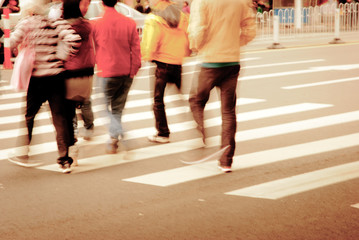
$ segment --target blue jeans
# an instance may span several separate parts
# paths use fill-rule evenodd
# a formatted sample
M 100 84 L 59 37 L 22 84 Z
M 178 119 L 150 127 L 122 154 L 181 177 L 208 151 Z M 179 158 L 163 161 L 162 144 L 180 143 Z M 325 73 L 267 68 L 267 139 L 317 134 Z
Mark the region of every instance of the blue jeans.
M 105 96 L 105 100 L 106 108 L 108 115 L 110 119 L 109 132 L 110 137 L 118 140 L 119 136 L 124 137 L 124 132 L 121 121 L 122 117 L 122 113 L 126 102 L 129 91 L 133 81 L 133 78 L 126 76 L 121 76 L 119 77 L 106 77 L 104 78 L 100 77 L 99 79 L 101 83 L 103 92 Z

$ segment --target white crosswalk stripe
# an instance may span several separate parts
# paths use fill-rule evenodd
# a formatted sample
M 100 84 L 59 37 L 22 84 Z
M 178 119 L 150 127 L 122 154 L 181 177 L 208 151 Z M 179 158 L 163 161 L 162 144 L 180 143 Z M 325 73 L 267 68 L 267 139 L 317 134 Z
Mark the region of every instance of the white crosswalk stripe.
M 118 157 L 110 155 L 87 158 L 79 160 L 79 163 L 85 162 L 86 166 L 73 172 L 81 172 L 109 166 L 106 162 L 108 160 L 115 165 L 126 162 L 126 158 L 135 161 L 148 159 L 168 155 L 175 154 L 204 147 L 200 138 L 183 141 L 137 149 L 127 152 L 128 156 L 121 155 Z M 293 132 L 317 128 L 332 125 L 333 123 L 342 124 L 343 122 L 342 118 L 344 117 L 350 121 L 359 121 L 359 111 L 352 113 L 353 116 L 339 115 L 325 117 L 296 122 L 298 123 L 281 124 L 276 126 L 266 127 L 244 131 L 237 133 L 236 138 L 237 142 L 253 140 L 259 139 L 265 137 L 271 137 Z M 337 146 L 339 149 L 352 146 L 359 144 L 359 138 L 353 138 L 358 136 L 354 134 L 354 137 L 349 139 L 349 142 L 343 142 L 347 144 L 340 148 L 341 144 L 333 144 L 337 138 L 332 141 L 325 141 L 324 143 L 328 144 L 325 149 L 328 151 L 336 149 Z M 206 139 L 206 143 L 208 147 L 218 147 L 220 143 L 220 135 Z M 295 153 L 299 150 L 305 150 L 305 148 L 309 148 L 314 145 L 304 145 L 304 149 L 292 148 L 282 153 L 280 155 L 285 157 L 292 152 Z M 106 135 L 101 135 L 88 144 L 98 144 L 106 141 Z M 57 171 L 56 165 L 41 167 L 43 169 Z M 234 162 L 241 162 L 241 160 L 237 161 L 238 157 L 234 157 Z M 309 149 L 313 154 L 318 149 Z M 39 147 L 39 149 L 48 149 L 49 146 L 45 147 Z M 114 159 L 118 159 L 118 163 L 114 163 Z M 56 147 L 55 142 L 52 147 Z M 257 161 L 257 157 L 253 158 Z M 91 166 L 88 164 L 91 162 Z
M 351 163 L 344 164 L 337 166 L 323 169 L 290 177 L 273 181 L 228 192 L 225 194 L 231 195 L 253 197 L 271 199 L 277 199 L 285 197 L 291 195 L 315 189 L 321 187 L 354 179 L 359 177 L 359 162 L 353 162 Z M 359 138 L 359 135 L 354 136 L 356 143 Z
M 359 134 L 354 134 L 346 136 L 328 139 L 302 144 L 281 148 L 268 150 L 234 157 L 234 162 L 232 166 L 234 170 L 248 168 L 272 163 L 310 155 L 355 146 L 359 146 Z M 194 165 L 188 166 L 140 176 L 132 178 L 124 179 L 126 181 L 146 184 L 158 186 L 169 186 L 171 185 L 221 174 L 216 168 L 217 161 L 212 161 Z M 355 177 L 359 177 L 359 162 L 354 165 L 348 165 L 344 167 L 346 170 L 355 167 L 356 173 Z M 257 193 L 255 188 L 254 190 L 249 192 L 248 195 Z M 312 187 L 318 187 L 317 185 L 307 186 L 307 190 Z M 285 185 L 289 190 L 292 186 Z M 343 179 L 348 179 L 344 177 Z
M 285 116 L 293 117 L 297 114 L 328 110 L 324 115 L 275 124 L 269 124 L 246 130 L 238 130 L 235 141 L 240 145 L 247 141 L 260 140 L 307 131 L 311 131 L 359 122 L 359 111 L 335 112 L 329 111 L 335 107 L 333 104 L 312 102 L 291 102 L 278 106 L 266 105 L 269 99 L 257 98 L 239 98 L 236 106 L 253 105 L 260 107 L 255 110 L 238 111 L 237 116 L 237 122 L 242 123 L 273 118 L 278 119 Z M 336 166 L 234 190 L 225 193 L 226 195 L 270 199 L 277 199 L 353 179 L 359 178 L 359 161 Z M 195 121 L 187 120 L 168 124 L 172 134 L 186 134 L 186 139 L 176 140 L 166 144 L 150 145 L 110 155 L 102 154 L 84 157 L 78 160 L 79 166 L 74 168 L 73 174 L 85 172 L 126 163 L 153 159 L 200 149 L 204 147 L 199 135 L 186 133 L 196 129 Z M 349 134 L 329 137 L 323 139 L 307 140 L 307 142 L 242 154 L 234 157 L 233 166 L 234 171 L 287 161 L 302 157 L 359 146 L 359 134 Z M 162 187 L 166 187 L 218 175 L 223 173 L 216 167 L 217 161 L 213 160 L 193 165 L 187 165 L 157 172 L 153 171 L 142 175 L 129 177 L 121 180 L 128 182 Z M 131 90 L 122 120 L 124 123 L 135 124 L 140 127 L 129 129 L 126 133 L 126 140 L 138 140 L 154 133 L 152 103 L 152 94 L 151 90 Z M 342 71 L 359 68 L 359 64 L 332 66 L 324 66 L 316 67 L 315 63 L 324 63 L 325 59 L 310 59 L 299 61 L 289 61 L 281 63 L 259 64 L 251 66 L 243 66 L 243 69 L 268 68 L 285 65 L 290 66 L 297 66 L 301 64 L 313 64 L 314 66 L 291 71 L 241 76 L 239 81 L 274 78 L 327 71 L 329 67 L 334 71 Z M 4 126 L 25 120 L 21 110 L 25 105 L 25 92 L 11 92 L 0 95 L 0 100 L 10 100 L 0 105 L 0 111 L 17 110 L 12 113 L 3 114 L 0 118 L 0 126 Z M 165 96 L 167 118 L 181 118 L 191 113 L 188 104 L 188 95 L 176 93 Z M 100 100 L 104 97 L 98 88 L 92 96 L 96 128 L 105 128 L 108 122 L 105 112 L 105 106 Z M 357 76 L 320 82 L 311 81 L 307 83 L 281 87 L 282 91 L 292 90 L 330 84 L 334 84 L 358 80 Z M 212 99 L 206 106 L 205 111 L 217 110 L 217 115 L 206 118 L 205 123 L 206 128 L 216 127 L 221 128 L 220 106 L 220 101 Z M 54 128 L 49 119 L 50 115 L 46 108 L 36 116 L 36 120 L 46 120 L 42 124 L 34 128 L 34 135 L 50 134 L 54 132 Z M 30 155 L 34 156 L 57 151 L 57 146 L 54 140 L 31 145 Z M 103 147 L 108 138 L 107 131 L 96 134 L 91 141 L 79 140 L 78 144 L 80 149 L 88 147 Z M 3 129 L 0 133 L 0 140 L 14 139 L 27 133 L 26 128 L 14 129 Z M 213 135 L 205 140 L 208 148 L 219 148 L 221 140 L 220 135 Z M 136 78 L 142 81 L 153 74 L 154 65 L 146 65 L 141 70 L 144 75 Z M 0 161 L 6 159 L 9 153 L 20 148 L 0 148 Z M 54 163 L 37 167 L 37 169 L 48 171 L 58 171 L 58 166 Z M 198 62 L 186 63 L 186 67 L 196 67 Z M 9 92 L 10 86 L 1 86 L 0 90 Z M 255 61 L 261 58 L 247 58 L 242 61 Z M 195 72 L 193 69 L 183 75 L 191 75 Z M 355 204 L 351 206 L 359 209 L 359 204 Z
M 280 116 L 296 112 L 300 112 L 314 110 L 328 107 L 331 105 L 321 104 L 300 104 L 298 105 L 279 108 L 262 110 L 246 113 L 241 113 L 237 114 L 238 120 L 239 122 L 244 121 L 267 117 Z M 238 141 L 242 138 L 250 139 L 254 136 L 262 136 L 260 137 L 268 136 L 280 133 L 287 133 L 294 129 L 302 129 L 304 128 L 321 126 L 326 123 L 333 123 L 336 119 L 334 116 L 334 120 L 326 119 L 322 119 L 316 120 L 317 124 L 300 124 L 300 122 L 295 126 L 296 123 L 291 123 L 290 127 L 288 124 L 277 126 L 269 127 L 265 129 L 257 129 L 245 131 L 243 135 L 239 132 L 236 139 Z M 154 132 L 154 127 L 149 128 L 145 128 L 133 130 L 126 133 L 126 139 L 133 139 L 150 135 Z M 56 151 L 56 145 L 55 141 L 50 143 L 41 144 L 35 145 L 37 146 L 32 145 L 32 154 L 38 154 L 48 151 Z M 175 124 L 170 124 L 169 126 L 172 132 L 178 132 L 197 128 L 193 120 L 192 121 Z M 221 118 L 217 117 L 212 119 L 208 119 L 204 122 L 206 127 L 220 126 L 221 122 Z M 88 144 L 99 144 L 105 142 L 107 138 L 107 135 L 98 136 L 99 142 L 92 141 Z M 160 151 L 161 153 L 170 154 L 168 150 L 169 144 L 165 146 L 159 146 L 167 151 Z M 6 156 L 9 154 L 9 150 L 0 150 L 0 156 Z M 26 129 L 22 129 L 22 134 L 26 134 Z M 357 114 L 356 119 L 359 119 L 359 112 Z M 341 124 L 343 121 L 341 118 L 340 120 Z M 215 139 L 219 139 L 218 135 Z M 40 149 L 38 151 L 33 149 Z M 197 147 L 192 148 L 196 149 Z

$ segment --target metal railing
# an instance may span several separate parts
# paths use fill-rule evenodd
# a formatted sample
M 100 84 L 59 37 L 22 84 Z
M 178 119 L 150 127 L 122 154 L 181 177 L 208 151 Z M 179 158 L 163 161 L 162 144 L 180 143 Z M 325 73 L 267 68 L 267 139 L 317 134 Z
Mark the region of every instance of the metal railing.
M 348 32 L 359 31 L 359 3 L 341 4 L 334 3 L 320 6 L 301 8 L 301 17 L 299 27 L 295 20 L 295 8 L 290 8 L 270 10 L 269 12 L 257 13 L 256 17 L 257 31 L 257 39 L 263 39 L 268 40 L 273 38 L 273 23 L 274 16 L 278 16 L 279 20 L 279 35 L 281 39 L 295 38 L 304 35 L 309 37 L 312 36 L 327 36 L 333 34 L 335 30 L 335 13 L 338 8 L 340 13 L 339 22 L 340 32 Z

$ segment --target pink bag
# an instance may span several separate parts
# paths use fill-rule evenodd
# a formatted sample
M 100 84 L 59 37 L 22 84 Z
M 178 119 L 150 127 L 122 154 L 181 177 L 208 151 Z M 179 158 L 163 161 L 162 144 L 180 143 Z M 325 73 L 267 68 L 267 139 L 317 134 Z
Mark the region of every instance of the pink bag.
M 31 47 L 24 47 L 19 53 L 15 60 L 15 61 L 11 78 L 10 83 L 11 86 L 17 91 L 23 90 L 27 90 L 32 73 L 33 67 L 34 67 L 35 55 L 35 50 Z

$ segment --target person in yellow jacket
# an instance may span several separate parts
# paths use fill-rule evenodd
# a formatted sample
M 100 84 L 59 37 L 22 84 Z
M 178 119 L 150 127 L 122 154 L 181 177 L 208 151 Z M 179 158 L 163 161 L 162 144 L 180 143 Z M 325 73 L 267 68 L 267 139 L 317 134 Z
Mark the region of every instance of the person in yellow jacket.
M 164 101 L 163 101 L 165 89 L 167 83 L 174 83 L 179 90 L 181 85 L 182 62 L 185 57 L 190 55 L 188 36 L 187 37 L 188 18 L 175 4 L 168 0 L 150 0 L 152 12 L 147 16 L 143 30 L 141 45 L 142 60 L 154 62 L 157 66 L 155 74 L 154 99 L 153 109 L 156 123 L 157 134 L 148 137 L 149 141 L 160 143 L 168 143 L 170 132 L 168 126 Z

